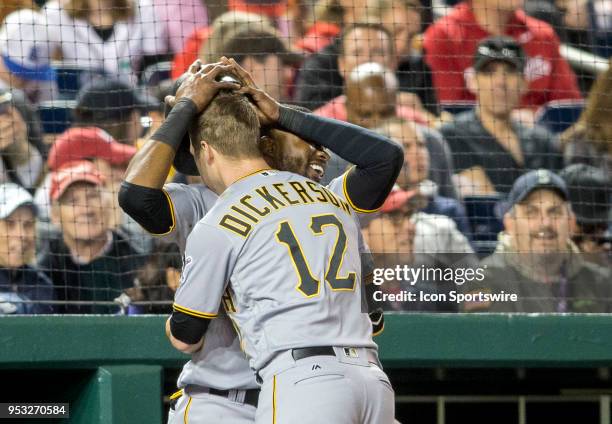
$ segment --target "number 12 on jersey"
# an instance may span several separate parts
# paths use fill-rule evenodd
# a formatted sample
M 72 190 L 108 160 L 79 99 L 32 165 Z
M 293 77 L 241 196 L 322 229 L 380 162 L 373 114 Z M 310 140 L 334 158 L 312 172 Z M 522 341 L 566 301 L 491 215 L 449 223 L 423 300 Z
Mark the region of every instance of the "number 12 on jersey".
M 353 291 L 355 288 L 356 272 L 350 272 L 347 276 L 343 277 L 338 275 L 347 247 L 347 238 L 342 224 L 334 214 L 326 214 L 324 215 L 313 216 L 309 227 L 314 235 L 317 236 L 323 235 L 326 227 L 336 227 L 337 231 L 337 236 L 333 250 L 329 260 L 325 274 L 325 278 L 332 290 L 341 291 Z M 282 221 L 276 233 L 276 237 L 279 243 L 283 244 L 287 247 L 296 271 L 298 277 L 299 283 L 296 288 L 306 297 L 310 298 L 316 296 L 320 293 L 320 281 L 313 276 L 308 262 L 301 247 L 300 243 L 288 221 Z

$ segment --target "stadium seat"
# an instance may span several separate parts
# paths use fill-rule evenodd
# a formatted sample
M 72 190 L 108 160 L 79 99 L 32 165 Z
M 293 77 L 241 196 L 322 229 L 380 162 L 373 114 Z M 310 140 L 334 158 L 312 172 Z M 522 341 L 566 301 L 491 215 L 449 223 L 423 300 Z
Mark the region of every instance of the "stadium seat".
M 489 196 L 466 196 L 463 200 L 466 210 L 467 215 L 473 230 L 472 235 L 473 244 L 477 253 L 481 256 L 485 256 L 493 252 L 497 243 L 498 234 L 503 230 L 503 223 L 497 209 L 500 202 L 503 198 L 501 195 L 493 195 Z
M 171 75 L 172 67 L 172 62 L 159 62 L 145 68 L 142 74 L 142 83 L 147 87 L 153 87 L 157 86 L 164 81 L 172 79 Z
M 49 134 L 59 134 L 63 132 L 71 125 L 73 117 L 72 112 L 76 106 L 76 102 L 72 100 L 55 100 L 43 102 L 39 105 L 38 110 L 44 133 Z
M 577 121 L 584 107 L 584 100 L 563 100 L 561 101 L 552 101 L 540 107 L 536 113 L 536 123 L 545 127 L 555 134 L 563 132 Z
M 77 65 L 66 62 L 53 62 L 52 65 L 56 72 L 57 76 L 57 82 L 60 99 L 67 100 L 74 100 L 81 87 L 94 79 L 105 75 L 105 71 L 100 69 L 94 69 L 84 68 Z

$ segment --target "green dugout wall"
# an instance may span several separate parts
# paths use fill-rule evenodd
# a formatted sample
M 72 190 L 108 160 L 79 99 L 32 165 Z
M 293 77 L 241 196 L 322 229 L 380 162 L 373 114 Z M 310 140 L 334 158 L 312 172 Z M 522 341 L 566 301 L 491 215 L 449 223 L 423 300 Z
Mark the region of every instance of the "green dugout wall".
M 495 424 L 534 422 L 541 415 L 551 418 L 551 409 L 565 417 L 578 414 L 581 423 L 610 423 L 610 396 L 612 390 L 608 368 L 612 366 L 612 315 L 504 315 L 420 314 L 400 315 L 388 314 L 384 333 L 378 337 L 382 361 L 394 384 L 398 402 L 398 418 L 405 422 L 443 423 L 491 421 L 487 414 L 496 416 Z M 163 397 L 172 386 L 177 371 L 188 358 L 171 347 L 164 336 L 164 316 L 72 316 L 6 317 L 0 319 L 0 402 L 70 402 L 71 423 L 101 424 L 105 423 L 155 424 L 163 421 Z M 548 409 L 542 405 L 557 405 Z

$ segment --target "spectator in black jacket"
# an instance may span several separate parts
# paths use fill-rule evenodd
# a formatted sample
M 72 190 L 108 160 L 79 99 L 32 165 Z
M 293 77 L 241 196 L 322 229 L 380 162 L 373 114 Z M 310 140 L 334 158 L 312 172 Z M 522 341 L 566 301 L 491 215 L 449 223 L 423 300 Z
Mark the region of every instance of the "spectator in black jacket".
M 82 161 L 69 164 L 53 173 L 51 179 L 50 196 L 52 204 L 51 216 L 54 223 L 61 228 L 61 235 L 48 241 L 46 250 L 39 257 L 39 267 L 50 277 L 54 284 L 58 301 L 79 301 L 92 302 L 88 304 L 65 304 L 59 311 L 63 313 L 110 313 L 118 311 L 118 307 L 108 303 L 102 304 L 98 302 L 111 302 L 125 290 L 133 285 L 135 275 L 143 259 L 120 234 L 110 228 L 107 209 L 110 202 L 101 189 L 104 183 L 104 178 L 90 161 Z
M 420 55 L 412 51 L 411 41 L 420 30 L 420 17 L 417 4 L 412 0 L 374 0 L 364 10 L 371 15 L 362 16 L 357 22 L 380 22 L 393 42 L 393 53 L 385 52 L 383 60 L 378 60 L 372 52 L 368 53 L 367 49 L 371 49 L 375 35 L 366 34 L 352 34 L 356 29 L 379 26 L 372 24 L 356 23 L 345 27 L 342 35 L 319 52 L 314 54 L 307 59 L 301 69 L 298 78 L 297 101 L 307 107 L 315 109 L 332 99 L 341 95 L 344 82 L 343 72 L 350 72 L 353 67 L 366 62 L 377 62 L 396 71 L 400 85 L 400 91 L 405 94 L 407 105 L 420 107 L 436 115 L 439 111 L 429 69 Z M 343 70 L 342 62 L 348 62 L 356 62 Z M 417 96 L 409 96 L 412 92 Z M 351 39 L 357 42 L 350 43 Z
M 468 77 L 468 86 L 478 99 L 476 109 L 462 113 L 456 117 L 455 121 L 442 127 L 441 132 L 448 143 L 452 152 L 454 167 L 459 176 L 459 188 L 463 195 L 488 195 L 497 193 L 508 193 L 515 180 L 527 170 L 542 168 L 556 171 L 562 168 L 562 157 L 555 144 L 552 134 L 542 127 L 529 127 L 511 119 L 512 111 L 519 106 L 521 97 L 527 86 L 523 71 L 526 63 L 526 56 L 520 44 L 509 37 L 490 37 L 480 43 L 474 58 L 473 67 L 476 75 Z
M 120 143 L 131 145 L 135 145 L 141 135 L 142 129 L 140 118 L 142 113 L 157 109 L 160 105 L 152 99 L 143 95 L 124 82 L 110 78 L 103 78 L 94 80 L 80 89 L 77 98 L 77 103 L 74 113 L 74 125 L 80 127 L 97 127 L 104 130 Z

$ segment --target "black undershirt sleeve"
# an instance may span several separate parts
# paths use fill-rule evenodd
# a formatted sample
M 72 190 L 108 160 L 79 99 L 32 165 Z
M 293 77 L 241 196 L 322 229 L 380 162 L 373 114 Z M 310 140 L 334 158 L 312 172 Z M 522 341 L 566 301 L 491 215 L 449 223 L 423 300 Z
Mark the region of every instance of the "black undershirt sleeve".
M 170 328 L 172 336 L 176 339 L 184 343 L 192 345 L 198 343 L 204 335 L 208 327 L 210 319 L 195 317 L 178 311 L 174 311 L 171 316 L 170 323 Z
M 188 129 L 198 112 L 195 103 L 191 100 L 187 98 L 182 98 L 175 104 L 162 124 L 150 138 L 157 141 L 162 142 L 168 145 L 175 151 L 179 148 Z
M 155 235 L 167 234 L 174 229 L 174 219 L 168 195 L 162 190 L 145 187 L 123 181 L 119 193 L 119 205 L 126 213 L 143 227 L 147 231 Z
M 365 211 L 375 210 L 381 206 L 394 185 L 403 164 L 403 150 L 401 146 L 393 141 L 370 130 L 344 122 L 298 111 L 281 105 L 279 120 L 280 127 L 309 142 L 317 143 L 329 149 L 345 160 L 356 165 L 347 176 L 346 187 L 348 199 L 356 208 Z

